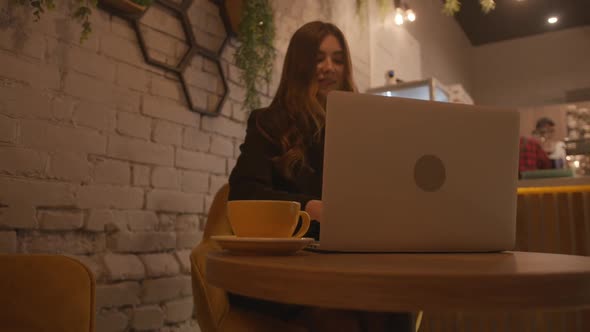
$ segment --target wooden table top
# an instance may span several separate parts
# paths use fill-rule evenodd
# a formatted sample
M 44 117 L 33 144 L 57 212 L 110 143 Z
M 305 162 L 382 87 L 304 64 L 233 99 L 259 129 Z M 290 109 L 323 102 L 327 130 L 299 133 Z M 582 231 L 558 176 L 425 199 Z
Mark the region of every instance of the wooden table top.
M 475 254 L 334 254 L 302 252 L 292 256 L 236 256 L 221 251 L 208 254 L 206 278 L 211 284 L 237 294 L 279 302 L 335 308 L 390 312 L 428 310 L 490 311 L 496 310 L 555 309 L 590 307 L 590 257 L 526 252 L 514 252 Z

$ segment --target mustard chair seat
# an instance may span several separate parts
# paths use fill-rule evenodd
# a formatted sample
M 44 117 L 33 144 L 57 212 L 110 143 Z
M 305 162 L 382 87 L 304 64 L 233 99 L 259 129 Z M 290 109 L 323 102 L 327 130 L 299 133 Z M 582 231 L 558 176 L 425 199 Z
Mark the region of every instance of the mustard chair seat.
M 95 332 L 95 278 L 88 268 L 75 259 L 59 255 L 0 254 L 0 331 L 26 332 Z
M 227 219 L 226 208 L 229 191 L 229 185 L 225 184 L 217 193 L 209 211 L 202 241 L 191 253 L 191 266 L 193 295 L 196 312 L 196 317 L 202 332 L 232 332 L 251 331 L 264 332 L 279 331 L 292 332 L 305 330 L 288 324 L 278 319 L 266 315 L 230 305 L 227 294 L 224 290 L 208 284 L 205 277 L 206 273 L 206 257 L 209 252 L 221 250 L 218 244 L 209 238 L 213 235 L 229 235 L 233 234 L 231 227 Z

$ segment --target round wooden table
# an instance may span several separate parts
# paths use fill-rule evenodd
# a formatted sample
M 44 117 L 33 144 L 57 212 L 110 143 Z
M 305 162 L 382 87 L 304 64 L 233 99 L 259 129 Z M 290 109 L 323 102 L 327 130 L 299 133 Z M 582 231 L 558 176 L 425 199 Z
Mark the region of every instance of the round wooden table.
M 277 302 L 333 308 L 391 312 L 428 310 L 493 311 L 497 310 L 558 309 L 590 307 L 590 257 L 524 252 L 514 252 L 475 254 L 337 254 L 301 252 L 293 256 L 236 256 L 223 252 L 215 252 L 208 255 L 206 277 L 209 283 L 233 293 Z

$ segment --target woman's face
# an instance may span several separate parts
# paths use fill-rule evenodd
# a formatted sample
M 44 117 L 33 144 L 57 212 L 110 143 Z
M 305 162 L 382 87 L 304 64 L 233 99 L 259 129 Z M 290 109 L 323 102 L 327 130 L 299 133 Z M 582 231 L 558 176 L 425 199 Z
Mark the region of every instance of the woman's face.
M 320 45 L 316 60 L 316 80 L 319 88 L 318 93 L 319 97 L 325 98 L 330 91 L 342 89 L 343 81 L 345 58 L 344 52 L 337 38 L 333 35 L 328 35 L 323 40 Z

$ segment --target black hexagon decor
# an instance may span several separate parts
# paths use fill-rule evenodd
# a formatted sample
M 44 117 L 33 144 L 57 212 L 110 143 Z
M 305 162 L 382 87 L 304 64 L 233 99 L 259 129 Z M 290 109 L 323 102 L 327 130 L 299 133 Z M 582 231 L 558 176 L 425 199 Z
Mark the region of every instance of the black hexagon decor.
M 219 114 L 228 93 L 228 86 L 221 66 L 220 57 L 223 48 L 229 38 L 225 23 L 221 26 L 223 18 L 211 16 L 201 16 L 210 21 L 203 24 L 216 24 L 215 34 L 211 36 L 199 33 L 200 37 L 195 38 L 195 31 L 187 13 L 194 0 L 155 0 L 153 6 L 158 6 L 160 10 L 166 12 L 170 19 L 177 20 L 183 35 L 177 31 L 177 39 L 174 43 L 175 54 L 165 54 L 159 53 L 149 46 L 150 37 L 146 35 L 146 30 L 141 28 L 142 20 L 147 11 L 140 13 L 133 13 L 123 12 L 99 0 L 99 7 L 117 16 L 130 21 L 137 35 L 143 56 L 147 63 L 174 73 L 178 76 L 187 100 L 191 110 L 205 115 L 214 116 Z M 215 4 L 219 6 L 219 1 L 211 0 Z M 199 43 L 199 39 L 203 40 L 203 44 Z M 213 38 L 214 42 L 207 38 Z

